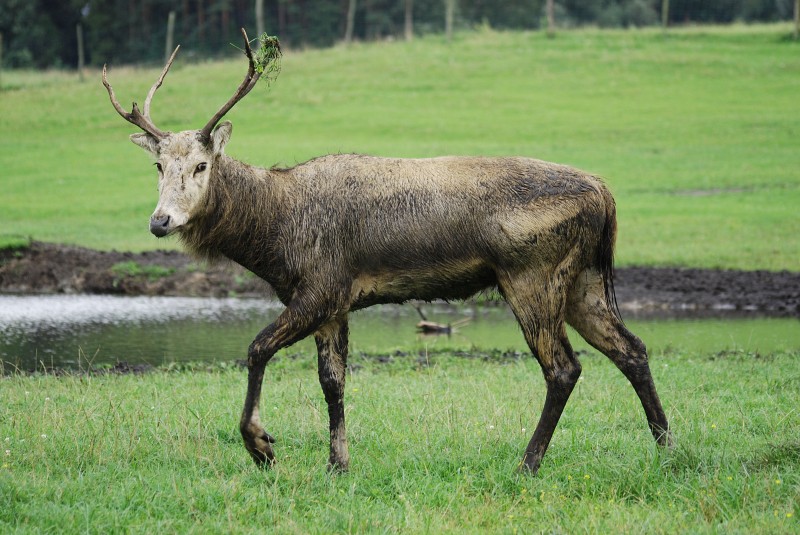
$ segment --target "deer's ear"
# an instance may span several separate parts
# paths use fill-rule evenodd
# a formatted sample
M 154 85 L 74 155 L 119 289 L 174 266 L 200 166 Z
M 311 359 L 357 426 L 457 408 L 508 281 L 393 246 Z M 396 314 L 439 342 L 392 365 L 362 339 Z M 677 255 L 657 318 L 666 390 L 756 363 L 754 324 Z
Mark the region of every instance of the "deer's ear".
M 230 138 L 232 130 L 232 123 L 229 121 L 223 121 L 215 127 L 212 133 L 212 144 L 214 153 L 221 153 L 225 145 L 226 145 Z
M 152 155 L 158 157 L 159 144 L 158 140 L 153 136 L 147 133 L 136 133 L 129 136 L 132 142 L 147 151 Z

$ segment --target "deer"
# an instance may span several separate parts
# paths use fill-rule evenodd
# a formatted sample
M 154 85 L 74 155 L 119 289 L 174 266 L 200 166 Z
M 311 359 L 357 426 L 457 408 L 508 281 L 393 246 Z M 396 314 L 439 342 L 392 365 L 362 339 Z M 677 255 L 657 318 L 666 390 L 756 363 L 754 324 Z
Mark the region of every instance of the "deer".
M 316 343 L 319 380 L 329 414 L 330 442 L 328 470 L 345 472 L 350 465 L 344 403 L 348 350 L 348 313 L 381 303 L 463 299 L 492 288 L 508 303 L 544 376 L 546 393 L 541 415 L 517 468 L 535 475 L 582 369 L 564 328 L 569 324 L 592 346 L 609 358 L 629 381 L 641 403 L 652 435 L 660 447 L 672 444 L 669 425 L 654 384 L 644 343 L 625 326 L 615 299 L 613 262 L 617 230 L 615 200 L 601 178 L 570 167 L 524 157 L 482 157 L 450 156 L 420 159 L 403 159 L 354 154 L 328 154 L 291 167 L 258 168 L 225 155 L 233 124 L 222 117 L 251 91 L 260 77 L 245 29 L 241 29 L 249 69 L 233 95 L 200 130 L 173 132 L 158 129 L 150 116 L 151 102 L 178 52 L 177 47 L 147 95 L 142 111 L 134 101 L 130 112 L 123 110 L 103 69 L 102 80 L 117 114 L 142 130 L 129 138 L 156 159 L 159 197 L 148 227 L 157 238 L 176 235 L 187 251 L 199 259 L 234 261 L 267 282 L 285 307 L 277 318 L 258 333 L 247 350 L 247 388 L 239 426 L 246 450 L 257 465 L 266 469 L 275 463 L 274 437 L 264 429 L 259 410 L 266 365 L 277 351 L 313 334 Z

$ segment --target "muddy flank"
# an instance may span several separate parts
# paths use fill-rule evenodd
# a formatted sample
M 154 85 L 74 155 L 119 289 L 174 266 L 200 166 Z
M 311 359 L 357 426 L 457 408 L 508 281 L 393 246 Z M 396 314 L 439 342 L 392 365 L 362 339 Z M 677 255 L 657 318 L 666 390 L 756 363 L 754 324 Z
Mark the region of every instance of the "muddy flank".
M 269 286 L 240 267 L 229 263 L 210 265 L 197 262 L 177 251 L 155 251 L 139 253 L 103 252 L 78 247 L 36 242 L 32 242 L 28 247 L 0 250 L 0 293 L 71 293 L 224 297 L 236 296 L 251 297 L 273 296 Z M 735 311 L 762 315 L 800 317 L 800 273 L 782 272 L 633 267 L 617 269 L 616 274 L 616 288 L 619 305 L 625 312 L 652 313 L 674 313 L 683 311 L 713 315 Z

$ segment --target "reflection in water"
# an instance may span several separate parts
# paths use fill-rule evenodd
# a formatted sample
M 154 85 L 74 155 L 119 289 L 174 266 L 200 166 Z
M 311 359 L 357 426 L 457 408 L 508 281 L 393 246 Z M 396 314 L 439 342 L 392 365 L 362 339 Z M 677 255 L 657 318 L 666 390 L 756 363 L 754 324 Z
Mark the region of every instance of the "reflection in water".
M 282 305 L 264 300 L 160 297 L 70 296 L 49 296 L 0 296 L 0 359 L 6 363 L 5 370 L 30 370 L 43 367 L 78 368 L 121 362 L 158 364 L 200 360 L 231 361 L 244 358 L 249 343 L 257 333 L 280 313 Z M 417 311 L 411 306 L 379 306 L 351 315 L 351 351 L 373 353 L 451 349 L 507 349 L 527 351 L 523 338 L 512 316 L 505 307 L 474 307 L 437 304 L 424 306 L 426 315 L 433 321 L 444 324 L 464 323 L 450 336 L 422 337 L 416 333 Z M 800 331 L 797 319 L 681 319 L 628 321 L 629 327 L 645 340 L 653 355 L 667 348 L 692 351 L 717 351 L 725 349 L 741 349 L 765 352 L 800 348 Z M 313 339 L 308 339 L 285 351 L 313 354 Z M 571 332 L 570 337 L 576 349 L 589 349 L 578 335 Z
M 24 370 L 45 366 L 75 368 L 121 361 L 157 364 L 171 361 L 232 359 L 242 357 L 250 338 L 280 312 L 279 303 L 257 300 L 95 296 L 78 295 L 72 296 L 55 295 L 51 296 L 0 296 L 0 359 Z

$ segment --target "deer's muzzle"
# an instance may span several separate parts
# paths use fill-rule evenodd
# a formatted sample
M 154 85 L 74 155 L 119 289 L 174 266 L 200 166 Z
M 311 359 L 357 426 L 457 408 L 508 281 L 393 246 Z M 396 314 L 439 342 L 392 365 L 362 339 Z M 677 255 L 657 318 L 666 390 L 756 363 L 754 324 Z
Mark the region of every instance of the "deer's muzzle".
M 150 229 L 151 233 L 160 238 L 165 236 L 169 233 L 170 229 L 171 218 L 169 215 L 159 216 L 158 217 L 154 215 L 150 219 Z

